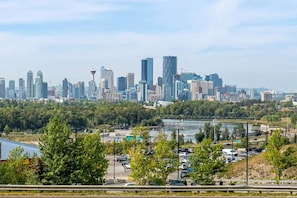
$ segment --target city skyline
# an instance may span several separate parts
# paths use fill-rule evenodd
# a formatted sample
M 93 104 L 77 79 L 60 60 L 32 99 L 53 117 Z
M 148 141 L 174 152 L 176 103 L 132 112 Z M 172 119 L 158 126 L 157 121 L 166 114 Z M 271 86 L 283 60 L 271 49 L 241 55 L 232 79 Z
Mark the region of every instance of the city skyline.
M 162 75 L 162 56 L 178 56 L 177 66 L 178 74 L 182 71 L 190 71 L 204 76 L 208 74 L 217 73 L 224 79 L 224 84 L 233 85 L 249 88 L 265 87 L 269 89 L 287 92 L 296 92 L 297 84 L 294 80 L 297 69 L 294 64 L 297 60 L 296 52 L 297 14 L 295 9 L 297 2 L 289 0 L 284 3 L 276 0 L 237 0 L 233 1 L 223 0 L 200 1 L 188 0 L 182 2 L 175 0 L 147 0 L 139 2 L 134 0 L 94 0 L 90 1 L 74 0 L 61 2 L 57 0 L 47 1 L 39 1 L 29 0 L 25 3 L 14 0 L 0 1 L 0 67 L 1 71 L 0 77 L 17 82 L 19 78 L 25 78 L 28 71 L 32 70 L 35 76 L 40 69 L 45 75 L 43 79 L 51 85 L 61 84 L 65 77 L 71 82 L 83 81 L 88 83 L 92 78 L 90 71 L 93 67 L 96 71 L 95 78 L 98 85 L 101 65 L 112 69 L 115 77 L 125 76 L 129 73 L 135 73 L 135 84 L 141 80 L 141 60 L 151 56 L 154 60 L 154 85 L 158 77 Z

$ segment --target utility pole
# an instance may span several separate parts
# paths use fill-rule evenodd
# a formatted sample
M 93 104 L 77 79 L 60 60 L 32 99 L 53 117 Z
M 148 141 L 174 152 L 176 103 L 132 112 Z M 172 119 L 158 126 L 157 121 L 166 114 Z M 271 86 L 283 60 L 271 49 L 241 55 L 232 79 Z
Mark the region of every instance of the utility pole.
M 179 127 L 177 130 L 177 161 L 178 159 L 177 163 L 178 161 L 177 175 L 177 179 L 179 179 Z
M 114 165 L 113 170 L 114 168 L 113 172 L 114 174 L 113 179 L 114 177 L 114 183 L 116 178 L 115 175 L 115 165 L 116 161 L 115 157 L 116 153 L 115 144 L 115 137 L 114 139 L 113 145 L 114 149 L 113 147 L 114 159 Z
M 247 139 L 246 144 L 246 185 L 248 185 L 248 160 L 249 146 L 249 140 L 248 127 L 248 123 L 246 123 L 246 141 Z

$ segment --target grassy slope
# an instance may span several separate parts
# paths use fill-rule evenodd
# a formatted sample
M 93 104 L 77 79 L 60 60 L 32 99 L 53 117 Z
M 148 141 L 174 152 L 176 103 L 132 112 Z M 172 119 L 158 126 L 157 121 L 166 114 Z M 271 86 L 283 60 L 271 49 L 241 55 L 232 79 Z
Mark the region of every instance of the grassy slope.
M 258 180 L 264 179 L 269 180 L 274 178 L 274 175 L 272 170 L 272 166 L 268 165 L 265 159 L 264 158 L 263 153 L 262 153 L 255 156 L 249 158 L 249 179 Z M 223 178 L 231 179 L 236 180 L 245 180 L 246 176 L 246 160 L 242 160 L 237 162 L 228 164 L 227 169 L 227 171 L 223 174 Z
M 259 155 L 253 156 L 249 158 L 249 165 L 248 169 L 249 173 L 249 179 L 254 180 L 274 180 L 275 175 L 273 171 L 273 167 L 267 163 L 267 162 L 264 158 L 264 153 L 260 153 Z M 237 162 L 228 164 L 226 172 L 222 174 L 222 178 L 233 180 L 245 180 L 246 176 L 246 160 L 242 160 Z M 293 166 L 283 171 L 283 175 L 282 179 L 287 180 L 293 179 L 297 179 L 297 166 Z M 297 147 L 297 145 L 294 146 Z

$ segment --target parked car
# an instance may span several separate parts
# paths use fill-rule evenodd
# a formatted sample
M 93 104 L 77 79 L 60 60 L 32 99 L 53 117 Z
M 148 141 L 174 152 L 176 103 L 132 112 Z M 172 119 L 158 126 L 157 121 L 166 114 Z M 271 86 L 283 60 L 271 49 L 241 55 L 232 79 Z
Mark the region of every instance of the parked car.
M 177 179 L 170 179 L 169 181 L 169 185 L 176 186 L 186 186 L 186 184 L 187 186 L 186 181 Z
M 180 178 L 183 178 L 188 176 L 188 170 L 182 170 L 180 174 Z
M 127 156 L 123 155 L 116 157 L 116 161 L 118 162 L 127 161 L 128 160 Z
M 125 183 L 124 186 L 135 186 L 137 184 L 134 182 L 128 182 L 130 183 Z
M 129 164 L 129 162 L 127 161 L 123 161 L 121 162 L 122 166 L 123 166 L 127 164 Z
M 128 169 L 132 169 L 131 168 L 130 164 L 126 164 L 125 163 L 124 168 Z

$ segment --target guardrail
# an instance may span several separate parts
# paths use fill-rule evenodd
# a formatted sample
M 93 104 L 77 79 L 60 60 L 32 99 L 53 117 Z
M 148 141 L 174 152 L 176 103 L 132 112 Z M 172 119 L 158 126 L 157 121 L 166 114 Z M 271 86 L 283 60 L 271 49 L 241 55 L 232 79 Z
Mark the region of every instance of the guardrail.
M 112 191 L 135 192 L 147 191 L 174 192 L 258 192 L 260 193 L 265 192 L 292 193 L 290 194 L 297 193 L 297 186 L 291 186 L 287 185 L 283 186 L 272 185 L 268 186 L 244 185 L 229 185 L 217 186 L 213 185 L 205 186 L 148 186 L 128 186 L 106 185 L 0 185 L 0 191 L 36 191 L 40 192 L 53 191 L 59 192 L 64 191 L 72 192 L 85 191 Z
M 237 184 L 238 185 L 244 185 L 246 184 L 246 180 L 238 180 L 226 179 L 223 179 L 219 180 L 215 180 L 215 181 L 218 185 L 221 180 L 224 184 L 226 184 L 227 185 L 233 183 Z M 248 183 L 250 185 L 257 185 L 276 184 L 276 181 L 274 180 L 249 180 Z M 288 185 L 295 184 L 295 185 L 297 184 L 297 180 L 280 180 L 280 184 L 284 184 Z

